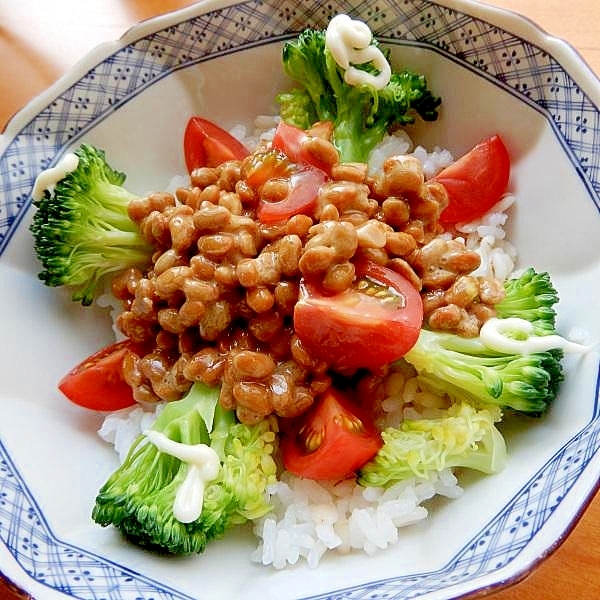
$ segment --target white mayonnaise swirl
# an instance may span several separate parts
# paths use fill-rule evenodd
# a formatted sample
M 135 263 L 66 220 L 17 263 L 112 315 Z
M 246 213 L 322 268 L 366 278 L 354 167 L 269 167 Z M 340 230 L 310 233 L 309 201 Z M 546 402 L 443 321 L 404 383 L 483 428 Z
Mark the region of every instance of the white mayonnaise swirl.
M 158 431 L 148 430 L 144 434 L 160 451 L 175 457 L 188 464 L 188 470 L 185 478 L 176 493 L 173 508 L 173 515 L 179 522 L 190 523 L 196 520 L 201 515 L 206 484 L 215 479 L 218 475 L 220 467 L 220 460 L 218 454 L 206 444 L 185 444 L 174 441 Z
M 69 174 L 78 168 L 79 159 L 75 153 L 67 153 L 55 166 L 44 170 L 38 174 L 34 183 L 32 194 L 32 200 L 37 201 L 42 200 L 45 190 L 52 192 L 57 183 Z
M 344 79 L 347 84 L 354 86 L 364 84 L 369 85 L 379 90 L 384 88 L 389 82 L 391 75 L 391 67 L 381 50 L 377 47 L 371 44 L 373 36 L 369 26 L 363 22 L 351 19 L 348 15 L 338 14 L 330 20 L 326 33 L 326 47 L 331 53 L 337 64 L 345 70 Z M 367 63 L 372 62 L 379 72 L 375 74 L 366 72 L 353 66 Z
M 588 351 L 589 347 L 568 340 L 557 334 L 539 336 L 534 334 L 532 323 L 524 319 L 513 317 L 509 318 L 491 318 L 482 325 L 480 332 L 480 339 L 485 346 L 492 350 L 509 354 L 528 354 L 547 351 L 551 349 L 559 348 L 568 353 L 584 353 Z

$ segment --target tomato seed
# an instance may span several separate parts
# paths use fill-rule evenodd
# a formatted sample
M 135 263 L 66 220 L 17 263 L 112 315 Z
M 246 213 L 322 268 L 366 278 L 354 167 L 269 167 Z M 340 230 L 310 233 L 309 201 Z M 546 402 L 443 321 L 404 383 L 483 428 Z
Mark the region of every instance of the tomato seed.
M 334 422 L 341 427 L 345 429 L 354 433 L 359 433 L 364 431 L 364 426 L 361 420 L 356 416 L 344 413 L 339 413 L 334 418 Z
M 298 431 L 298 436 L 307 453 L 311 453 L 319 449 L 324 439 L 324 432 L 322 429 L 318 431 L 309 426 L 304 426 Z
M 391 287 L 380 283 L 368 277 L 363 277 L 354 283 L 354 287 L 356 290 L 369 296 L 374 297 L 389 305 L 396 306 L 399 308 L 405 307 L 406 300 L 404 296 Z

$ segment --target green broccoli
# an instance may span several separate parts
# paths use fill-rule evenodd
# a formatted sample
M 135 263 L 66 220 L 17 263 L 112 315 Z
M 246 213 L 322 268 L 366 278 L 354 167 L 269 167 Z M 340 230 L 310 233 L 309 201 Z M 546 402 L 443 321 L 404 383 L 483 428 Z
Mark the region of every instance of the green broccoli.
M 304 130 L 317 121 L 332 121 L 334 126 L 333 140 L 340 153 L 341 160 L 345 162 L 366 162 L 372 149 L 394 128 L 414 122 L 416 113 L 428 121 L 436 120 L 441 100 L 432 95 L 423 76 L 407 70 L 392 73 L 389 83 L 381 91 L 365 84 L 354 86 L 344 82 L 344 71 L 337 63 L 325 43 L 325 31 L 308 28 L 301 32 L 297 38 L 284 44 L 282 57 L 284 72 L 302 86 L 278 96 L 281 117 L 285 121 Z M 373 73 L 374 67 L 368 63 L 357 67 Z M 384 55 L 389 58 L 389 52 Z
M 53 191 L 45 190 L 42 198 L 33 201 L 37 208 L 30 228 L 34 238 L 35 251 L 44 269 L 38 276 L 47 286 L 66 286 L 73 289 L 72 299 L 88 306 L 101 291 L 107 276 L 133 266 L 144 266 L 150 263 L 153 250 L 150 244 L 144 239 L 135 223 L 129 218 L 127 209 L 129 204 L 136 196 L 125 189 L 122 185 L 125 179 L 124 174 L 114 170 L 107 164 L 104 152 L 90 145 L 84 144 L 74 152 L 78 159 L 76 168 L 61 179 L 55 186 Z
M 102 526 L 115 525 L 129 539 L 140 546 L 168 554 L 189 554 L 202 552 L 209 541 L 219 537 L 229 528 L 262 516 L 270 510 L 265 487 L 275 481 L 277 468 L 274 459 L 277 423 L 273 417 L 251 426 L 237 422 L 233 411 L 224 410 L 218 402 L 219 390 L 196 382 L 185 397 L 180 400 L 167 403 L 149 431 L 138 436 L 122 465 L 113 473 L 98 493 L 92 515 L 93 519 Z M 187 458 L 200 450 L 208 457 L 202 467 Z M 187 501 L 187 518 L 182 518 L 177 509 L 179 494 Z M 213 470 L 212 454 L 217 457 L 214 472 L 204 479 L 198 476 L 199 469 Z
M 416 343 L 403 358 L 416 369 L 421 384 L 428 389 L 447 394 L 454 399 L 465 399 L 480 405 L 494 404 L 534 416 L 543 414 L 557 394 L 559 385 L 564 377 L 561 361 L 564 353 L 559 346 L 542 351 L 524 352 L 511 352 L 491 349 L 481 338 L 466 338 L 450 333 L 432 331 L 423 328 Z M 555 312 L 553 305 L 558 301 L 558 296 L 547 273 L 538 274 L 530 268 L 519 277 L 505 282 L 506 296 L 496 307 L 502 319 L 517 318 L 532 324 L 534 337 L 554 333 Z M 548 341 L 553 341 L 556 336 L 552 336 Z M 516 340 L 520 332 L 515 332 Z
M 431 474 L 447 468 L 462 467 L 477 470 L 488 474 L 500 471 L 505 466 L 507 454 L 505 440 L 494 424 L 501 419 L 501 411 L 497 406 L 478 410 L 464 401 L 452 405 L 443 417 L 406 420 L 397 428 L 392 427 L 385 429 L 382 433 L 384 444 L 375 457 L 360 469 L 357 480 L 364 486 L 386 487 L 394 483 L 411 477 L 430 478 Z
M 558 301 L 558 295 L 551 282 L 549 273 L 545 272 L 538 273 L 533 268 L 529 268 L 518 277 L 505 281 L 505 298 L 496 305 L 496 313 L 499 318 L 519 317 L 533 323 L 534 331 L 537 335 L 546 335 L 555 333 L 555 325 L 556 313 L 554 306 Z

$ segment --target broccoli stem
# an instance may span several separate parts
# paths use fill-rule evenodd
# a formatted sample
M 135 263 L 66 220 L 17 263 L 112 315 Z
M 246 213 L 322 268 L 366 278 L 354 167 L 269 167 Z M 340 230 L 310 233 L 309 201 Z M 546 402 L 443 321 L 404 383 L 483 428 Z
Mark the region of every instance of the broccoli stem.
M 137 225 L 128 215 L 129 203 L 138 197 L 122 186 L 126 175 L 112 169 L 106 161 L 104 152 L 84 143 L 75 153 L 78 159 L 76 169 L 68 173 L 57 183 L 52 191 L 46 190 L 42 198 L 34 202 L 38 209 L 34 215 L 31 228 L 34 237 L 36 253 L 43 267 L 38 277 L 48 286 L 67 286 L 72 288 L 72 299 L 88 306 L 101 293 L 108 276 L 131 267 L 144 267 L 150 264 L 154 249 L 143 237 Z
M 413 122 L 417 114 L 427 120 L 436 120 L 440 99 L 431 95 L 424 77 L 406 70 L 393 72 L 389 82 L 381 91 L 368 84 L 350 85 L 344 81 L 345 71 L 336 62 L 331 52 L 326 45 L 326 31 L 308 28 L 299 34 L 298 38 L 284 44 L 282 59 L 285 72 L 300 85 L 299 89 L 279 95 L 280 113 L 286 122 L 305 128 L 313 124 L 316 120 L 332 122 L 334 127 L 333 142 L 339 151 L 341 162 L 367 162 L 370 152 L 393 127 Z M 358 67 L 368 72 L 378 70 L 371 62 Z M 379 46 L 374 40 L 373 45 Z
M 448 395 L 456 400 L 465 398 L 476 404 L 494 404 L 534 416 L 538 416 L 544 413 L 557 394 L 559 386 L 564 377 L 561 361 L 564 353 L 558 342 L 561 336 L 556 336 L 556 346 L 544 351 L 532 351 L 514 350 L 515 344 L 508 345 L 510 351 L 500 348 L 493 350 L 484 344 L 482 337 L 468 338 L 453 334 L 422 329 L 418 341 L 403 358 L 416 369 L 421 385 L 438 393 Z M 531 323 L 533 332 L 537 335 L 546 337 L 555 333 L 555 312 L 554 305 L 558 300 L 558 295 L 547 273 L 538 273 L 533 269 L 528 269 L 519 276 L 505 282 L 506 297 L 496 306 L 497 314 L 504 319 L 512 318 L 523 319 Z
M 203 481 L 203 494 L 194 510 L 193 496 L 200 488 L 195 485 L 198 481 L 197 463 L 190 464 L 158 449 L 144 434 L 137 437 L 123 463 L 110 477 L 98 493 L 92 515 L 93 519 L 102 526 L 114 525 L 136 544 L 164 553 L 185 554 L 202 552 L 209 541 L 219 537 L 230 527 L 264 515 L 271 509 L 266 498 L 266 487 L 275 481 L 277 469 L 274 458 L 277 424 L 273 417 L 250 427 L 236 421 L 234 412 L 223 409 L 218 402 L 220 389 L 195 382 L 183 399 L 167 403 L 150 429 L 162 435 L 155 436 L 185 445 L 206 444 L 211 450 L 205 454 L 218 457 L 220 467 L 215 479 Z M 183 494 L 186 498 L 183 522 L 179 519 L 181 506 L 177 501 Z M 199 453 L 201 449 L 181 448 L 180 456 Z
M 459 467 L 472 469 L 489 474 L 500 471 L 505 466 L 507 454 L 505 440 L 494 424 L 501 419 L 501 413 L 498 407 L 483 408 L 478 410 L 466 402 L 460 402 L 451 406 L 443 417 L 406 420 L 398 428 L 388 428 L 382 432 L 384 444 L 375 457 L 359 471 L 359 482 L 363 485 L 386 487 L 394 483 L 413 477 L 428 479 L 435 473 L 445 469 Z

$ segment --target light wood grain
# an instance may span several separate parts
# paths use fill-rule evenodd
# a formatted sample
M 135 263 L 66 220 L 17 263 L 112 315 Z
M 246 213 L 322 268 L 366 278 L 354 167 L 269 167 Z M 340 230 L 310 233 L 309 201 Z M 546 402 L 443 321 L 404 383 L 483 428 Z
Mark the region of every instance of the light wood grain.
M 194 3 L 181 0 L 0 0 L 0 131 L 11 116 L 28 101 L 54 82 L 97 44 L 117 38 L 138 21 Z M 564 543 L 521 581 L 503 590 L 491 593 L 490 600 L 594 600 L 600 597 L 600 495 L 596 495 Z M 490 4 L 525 15 L 549 33 L 565 39 L 573 45 L 596 73 L 600 73 L 600 0 L 498 0 Z M 19 597 L 13 590 L 0 584 L 0 597 L 8 599 Z

